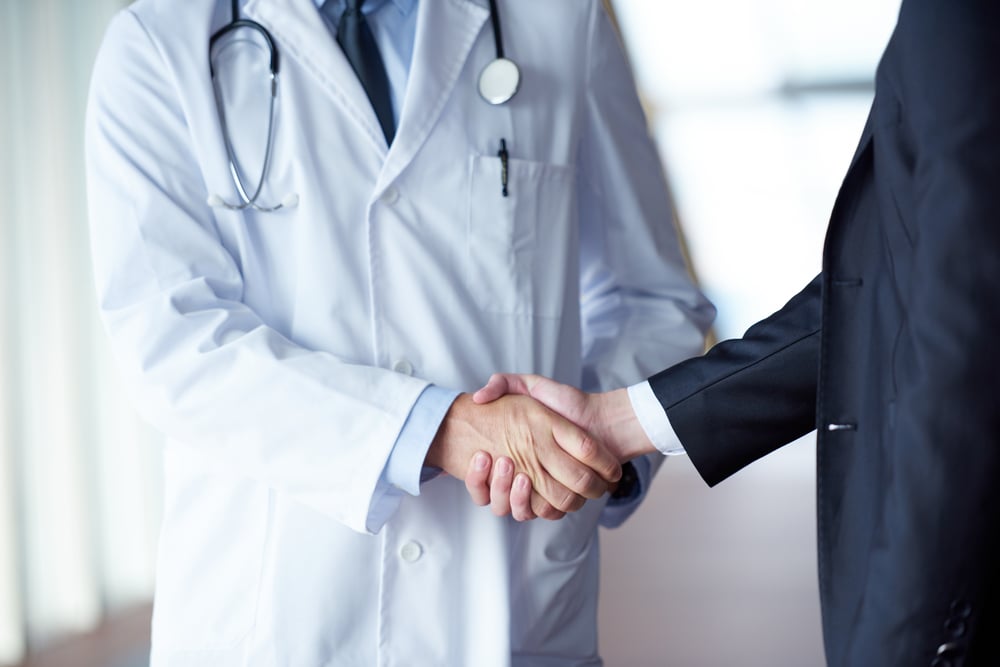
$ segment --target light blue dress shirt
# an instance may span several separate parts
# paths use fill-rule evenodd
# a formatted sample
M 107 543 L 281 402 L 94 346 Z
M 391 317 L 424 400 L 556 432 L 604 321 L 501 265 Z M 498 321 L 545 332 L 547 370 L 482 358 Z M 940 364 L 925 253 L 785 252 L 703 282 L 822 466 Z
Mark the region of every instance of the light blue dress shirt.
M 449 408 L 460 393 L 429 385 L 419 397 L 401 430 L 376 489 L 369 518 L 370 525 L 380 526 L 395 511 L 404 493 L 419 496 L 421 482 L 433 477 L 441 471 L 423 466 L 429 447 Z M 395 120 L 397 124 L 405 95 L 413 53 L 416 32 L 417 0 L 365 0 L 362 9 L 377 45 L 387 73 Z M 633 512 L 650 480 L 652 467 L 646 458 L 633 460 L 640 481 L 631 497 L 610 501 L 601 518 L 601 524 L 610 527 L 619 525 Z M 345 0 L 314 0 L 335 39 L 337 25 L 346 7 Z

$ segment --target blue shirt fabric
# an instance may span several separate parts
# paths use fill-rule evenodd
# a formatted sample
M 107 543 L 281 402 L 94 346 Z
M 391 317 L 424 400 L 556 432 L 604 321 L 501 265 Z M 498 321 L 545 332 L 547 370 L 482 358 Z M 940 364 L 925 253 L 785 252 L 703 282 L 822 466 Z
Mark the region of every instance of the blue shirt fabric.
M 459 392 L 430 385 L 422 392 L 401 430 L 376 489 L 369 515 L 368 529 L 375 531 L 395 512 L 404 494 L 419 495 L 421 483 L 436 476 L 440 471 L 423 465 L 428 449 L 446 414 Z M 418 0 L 366 0 L 361 8 L 378 47 L 387 73 L 395 121 L 397 125 L 406 90 L 415 42 Z M 601 517 L 600 523 L 607 527 L 617 527 L 635 510 L 651 478 L 651 465 L 646 458 L 634 460 L 639 482 L 629 498 L 611 499 Z M 314 0 L 332 35 L 336 40 L 336 27 L 346 7 L 346 0 Z

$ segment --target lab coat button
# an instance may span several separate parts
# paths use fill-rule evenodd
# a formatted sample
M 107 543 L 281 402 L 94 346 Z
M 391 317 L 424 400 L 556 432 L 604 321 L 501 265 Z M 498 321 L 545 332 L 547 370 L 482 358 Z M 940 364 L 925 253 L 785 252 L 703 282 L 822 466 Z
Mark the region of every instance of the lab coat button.
M 412 364 L 408 361 L 403 359 L 396 362 L 393 368 L 395 372 L 405 375 L 412 375 L 414 371 Z
M 386 189 L 381 198 L 384 203 L 390 206 L 394 205 L 398 201 L 400 197 L 399 191 L 395 187 L 390 187 Z
M 403 545 L 400 550 L 400 557 L 405 561 L 409 563 L 413 563 L 419 560 L 422 556 L 423 550 L 420 544 L 414 541 L 412 541 Z

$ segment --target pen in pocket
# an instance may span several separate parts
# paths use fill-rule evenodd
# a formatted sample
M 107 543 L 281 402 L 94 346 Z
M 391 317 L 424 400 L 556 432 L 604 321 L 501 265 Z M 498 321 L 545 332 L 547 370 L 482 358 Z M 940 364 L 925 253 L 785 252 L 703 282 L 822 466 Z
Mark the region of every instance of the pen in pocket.
M 501 190 L 503 197 L 508 197 L 509 193 L 508 188 L 508 153 L 505 139 L 501 137 L 500 144 L 500 148 L 497 154 L 501 162 L 501 182 L 502 190 Z

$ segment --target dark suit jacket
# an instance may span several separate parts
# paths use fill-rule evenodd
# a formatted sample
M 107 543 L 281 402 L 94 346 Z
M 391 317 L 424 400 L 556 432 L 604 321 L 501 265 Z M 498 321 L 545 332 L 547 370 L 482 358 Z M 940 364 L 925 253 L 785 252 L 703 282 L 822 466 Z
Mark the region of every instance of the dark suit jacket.
M 834 207 L 826 241 L 822 273 L 779 312 L 751 328 L 742 339 L 721 343 L 704 356 L 652 377 L 652 386 L 697 469 L 709 484 L 717 483 L 745 465 L 817 427 L 819 576 L 827 661 L 833 666 L 1000 665 L 1000 344 L 1000 114 L 1000 2 L 989 0 L 903 0 L 899 20 L 878 69 L 874 104 L 858 150 Z

